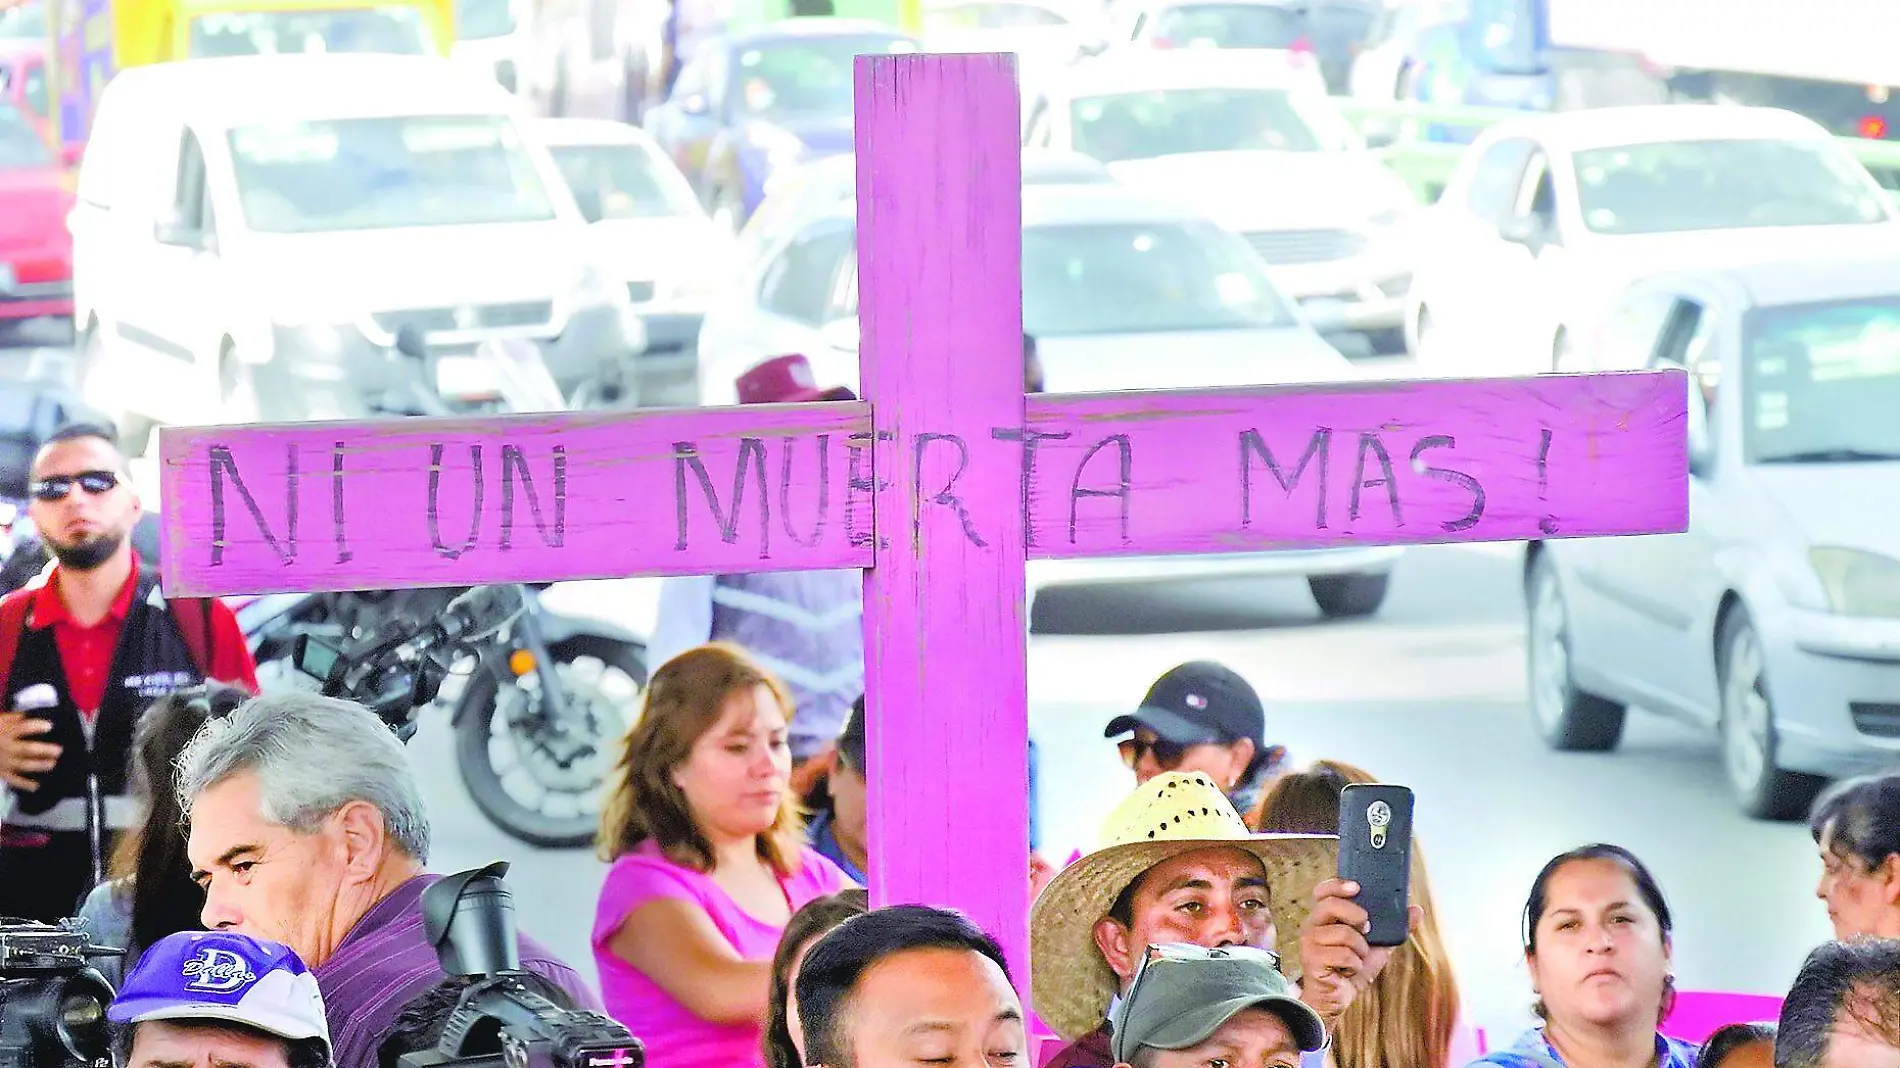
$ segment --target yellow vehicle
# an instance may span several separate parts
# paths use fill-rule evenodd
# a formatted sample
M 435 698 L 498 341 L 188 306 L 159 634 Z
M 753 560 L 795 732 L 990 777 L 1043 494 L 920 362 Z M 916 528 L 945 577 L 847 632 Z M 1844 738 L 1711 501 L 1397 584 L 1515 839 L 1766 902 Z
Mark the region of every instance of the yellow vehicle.
M 61 140 L 68 146 L 84 143 L 94 103 L 108 78 L 117 69 L 185 59 L 317 51 L 448 55 L 455 38 L 456 0 L 49 0 L 48 31 L 53 82 L 59 87 L 57 117 Z

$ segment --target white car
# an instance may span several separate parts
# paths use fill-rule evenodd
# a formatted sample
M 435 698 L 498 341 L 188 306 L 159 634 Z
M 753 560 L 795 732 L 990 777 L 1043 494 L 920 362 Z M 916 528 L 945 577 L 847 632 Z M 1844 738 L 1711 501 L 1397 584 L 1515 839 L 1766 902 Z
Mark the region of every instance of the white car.
M 1354 380 L 1362 375 L 1276 290 L 1258 256 L 1245 241 L 1189 207 L 1105 183 L 1028 185 L 1023 188 L 1024 330 L 1035 338 L 1047 388 L 1058 393 Z M 713 405 L 736 403 L 735 378 L 764 359 L 790 353 L 806 355 L 820 384 L 858 386 L 856 214 L 849 203 L 807 221 L 780 239 L 751 272 L 742 292 L 708 316 L 701 337 L 701 401 Z M 1385 596 L 1390 569 L 1404 551 L 1398 547 L 1351 548 L 1200 556 L 1032 561 L 1031 588 L 1055 584 L 1245 574 L 1302 576 L 1326 616 L 1359 616 L 1375 612 Z
M 1310 46 L 1310 29 L 1303 0 L 1122 0 L 1112 8 L 1118 30 L 1112 35 L 1116 48 L 1152 49 L 1218 49 L 1288 51 Z
M 388 357 L 397 333 L 411 326 L 444 352 L 494 339 L 534 341 L 565 392 L 630 358 L 641 340 L 624 284 L 591 264 L 586 224 L 549 155 L 528 136 L 514 98 L 497 84 L 440 58 L 369 55 L 278 55 L 159 64 L 123 70 L 109 82 L 96 113 L 70 222 L 74 237 L 76 322 L 81 330 L 81 377 L 88 399 L 114 416 L 135 453 L 154 425 L 362 417 L 372 398 L 408 375 Z
M 924 6 L 921 40 L 927 51 L 942 53 L 1011 52 L 1017 56 L 1019 77 L 1025 96 L 1030 95 L 1064 67 L 1106 46 L 1107 23 L 1085 3 L 1066 3 L 1059 0 L 932 0 Z
M 1373 335 L 1388 348 L 1397 350 L 1414 255 L 1407 224 L 1420 206 L 1403 180 L 1371 154 L 1307 65 L 1263 62 L 1256 53 L 1212 52 L 1111 53 L 1068 71 L 1032 109 L 1027 144 L 1086 153 L 1104 161 L 1118 181 L 1146 191 L 1183 198 L 1248 239 L 1267 262 L 1277 288 L 1350 330 Z
M 1421 219 L 1421 239 L 1434 253 L 1417 264 L 1407 310 L 1408 341 L 1424 374 L 1459 376 L 1512 375 L 1581 368 L 1573 354 L 1577 339 L 1594 328 L 1617 293 L 1639 274 L 1668 267 L 1718 264 L 1727 256 L 1779 246 L 1791 253 L 1861 242 L 1889 246 L 1900 236 L 1892 203 L 1855 157 L 1819 125 L 1791 111 L 1705 104 L 1593 108 L 1510 121 L 1484 131 L 1462 158 L 1440 199 Z
M 522 92 L 522 74 L 531 63 L 533 12 L 530 0 L 458 0 L 455 27 L 456 40 L 451 52 L 453 61 L 475 71 L 489 75 L 510 92 Z
M 731 280 L 737 253 L 731 232 L 715 224 L 678 168 L 645 130 L 624 123 L 591 119 L 541 119 L 534 124 L 535 135 L 549 151 L 589 223 L 594 260 L 625 283 L 634 311 L 642 318 L 647 344 L 637 363 L 636 397 L 641 405 L 692 404 L 695 393 L 697 335 L 709 304 Z

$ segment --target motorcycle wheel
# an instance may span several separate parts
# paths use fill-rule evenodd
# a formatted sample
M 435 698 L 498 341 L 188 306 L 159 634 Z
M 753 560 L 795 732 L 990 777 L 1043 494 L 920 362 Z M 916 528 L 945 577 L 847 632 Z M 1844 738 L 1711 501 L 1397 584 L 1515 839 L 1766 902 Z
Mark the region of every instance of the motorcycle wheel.
M 570 848 L 587 846 L 596 836 L 606 781 L 620 743 L 635 717 L 648 678 L 643 647 L 593 635 L 580 635 L 550 648 L 569 700 L 586 702 L 584 715 L 563 720 L 584 723 L 585 737 L 552 737 L 529 717 L 538 695 L 520 682 L 498 689 L 495 671 L 478 671 L 469 681 L 456 724 L 458 765 L 472 801 L 489 820 L 513 838 L 539 847 Z M 612 692 L 579 667 L 587 660 L 599 663 L 602 677 L 616 672 L 633 683 L 632 693 Z M 511 786 L 524 785 L 524 778 L 543 794 L 538 804 L 523 800 Z M 556 745 L 573 747 L 565 762 L 551 749 Z

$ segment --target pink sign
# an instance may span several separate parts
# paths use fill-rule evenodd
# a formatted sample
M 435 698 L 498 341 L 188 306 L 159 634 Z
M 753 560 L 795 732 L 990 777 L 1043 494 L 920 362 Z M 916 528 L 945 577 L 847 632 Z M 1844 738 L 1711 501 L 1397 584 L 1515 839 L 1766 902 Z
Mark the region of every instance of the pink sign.
M 921 531 L 939 514 L 980 550 L 999 537 L 1022 537 L 1029 558 L 1245 551 L 1354 544 L 1508 540 L 1640 533 L 1686 526 L 1686 380 L 1680 371 L 1506 380 L 1371 382 L 1341 386 L 1030 397 L 1025 416 L 996 411 L 967 428 L 959 411 L 901 426 L 874 458 L 869 405 L 855 403 L 310 426 L 164 430 L 167 588 L 183 596 L 269 590 L 341 589 L 873 565 L 874 463 L 909 489 L 882 529 Z M 1027 518 L 1021 535 L 981 531 Z

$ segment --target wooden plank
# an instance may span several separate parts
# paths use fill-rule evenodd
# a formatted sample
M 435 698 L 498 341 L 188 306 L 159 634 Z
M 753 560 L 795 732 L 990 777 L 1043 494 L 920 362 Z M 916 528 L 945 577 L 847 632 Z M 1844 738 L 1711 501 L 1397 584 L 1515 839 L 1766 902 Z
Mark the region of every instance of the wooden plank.
M 1477 380 L 1382 381 L 1223 391 L 1191 391 L 1031 397 L 1027 407 L 1028 438 L 1020 452 L 1019 483 L 1031 558 L 1224 552 L 1378 544 L 1485 541 L 1679 532 L 1687 525 L 1686 374 L 1678 371 Z
M 960 908 L 1001 941 L 1021 988 L 1027 992 L 1027 741 L 1023 539 L 1016 445 L 991 431 L 1023 426 L 1019 110 L 1013 56 L 993 55 L 862 56 L 856 60 L 856 132 L 862 380 L 879 432 L 876 558 L 866 585 L 870 878 L 874 903 L 927 902 Z
M 493 582 L 868 566 L 871 561 L 870 412 L 862 401 L 735 408 L 175 429 L 161 431 L 164 585 L 172 596 L 485 584 Z

